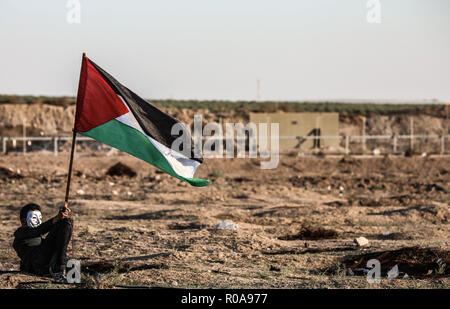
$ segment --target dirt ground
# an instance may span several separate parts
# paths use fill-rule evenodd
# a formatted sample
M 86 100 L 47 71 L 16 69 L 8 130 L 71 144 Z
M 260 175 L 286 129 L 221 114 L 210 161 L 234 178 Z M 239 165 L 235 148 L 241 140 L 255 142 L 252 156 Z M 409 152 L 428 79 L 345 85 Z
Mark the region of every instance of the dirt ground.
M 257 159 L 206 159 L 195 176 L 212 180 L 212 185 L 204 188 L 195 188 L 158 171 L 150 165 L 125 154 L 110 156 L 82 153 L 76 153 L 70 205 L 75 222 L 73 255 L 82 262 L 82 285 L 54 285 L 49 278 L 35 277 L 20 273 L 18 259 L 12 247 L 13 233 L 19 224 L 18 215 L 20 207 L 29 202 L 39 203 L 43 208 L 44 219 L 54 215 L 64 199 L 69 154 L 63 153 L 56 157 L 49 153 L 30 153 L 25 156 L 19 153 L 0 156 L 0 181 L 0 288 L 110 288 L 145 287 L 210 288 L 450 288 L 448 261 L 450 245 L 450 157 L 383 157 L 369 158 L 300 156 L 295 153 L 283 155 L 276 170 L 261 170 Z M 366 262 L 363 256 L 381 257 L 395 256 L 378 252 L 397 250 L 399 276 L 393 280 L 383 276 L 380 284 L 368 284 L 365 274 L 347 270 L 357 265 L 364 270 Z M 137 177 L 106 176 L 107 169 L 120 161 L 137 171 Z M 217 229 L 216 225 L 223 220 L 237 225 L 237 229 Z M 359 247 L 352 241 L 362 235 L 371 242 L 365 247 Z M 73 250 L 69 245 L 69 258 Z

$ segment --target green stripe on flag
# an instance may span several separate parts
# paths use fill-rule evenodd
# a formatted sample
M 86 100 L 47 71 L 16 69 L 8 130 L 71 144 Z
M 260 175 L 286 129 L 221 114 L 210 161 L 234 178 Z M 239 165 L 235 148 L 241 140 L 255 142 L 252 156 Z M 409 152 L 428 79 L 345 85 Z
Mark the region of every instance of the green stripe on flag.
M 211 181 L 197 178 L 189 178 L 183 177 L 176 173 L 162 153 L 161 153 L 143 133 L 115 119 L 110 121 L 85 132 L 77 132 L 83 135 L 90 137 L 98 141 L 113 147 L 130 154 L 151 164 L 169 174 L 188 183 L 193 186 L 200 187 L 208 185 Z

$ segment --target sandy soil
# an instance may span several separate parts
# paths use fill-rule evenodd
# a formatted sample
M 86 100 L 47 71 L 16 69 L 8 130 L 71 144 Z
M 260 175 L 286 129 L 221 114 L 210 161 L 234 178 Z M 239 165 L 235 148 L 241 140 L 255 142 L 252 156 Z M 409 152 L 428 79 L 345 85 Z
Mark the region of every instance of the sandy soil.
M 74 234 L 74 257 L 82 261 L 83 287 L 106 288 L 140 286 L 151 287 L 252 288 L 392 288 L 450 288 L 448 269 L 439 274 L 433 268 L 427 277 L 408 274 L 410 279 L 403 279 L 402 268 L 397 279 L 383 279 L 380 284 L 369 285 L 364 276 L 349 276 L 342 262 L 345 258 L 371 252 L 400 249 L 414 246 L 438 249 L 448 253 L 450 246 L 449 208 L 450 194 L 450 157 L 380 157 L 376 158 L 304 157 L 293 153 L 283 156 L 277 170 L 260 170 L 258 160 L 242 159 L 207 159 L 195 175 L 213 180 L 212 186 L 204 188 L 191 187 L 128 155 L 107 156 L 79 153 L 75 159 L 70 207 L 76 224 Z M 74 287 L 51 284 L 49 279 L 18 273 L 18 260 L 11 246 L 13 232 L 19 226 L 18 213 L 21 206 L 29 202 L 42 204 L 44 219 L 54 215 L 64 198 L 68 160 L 67 152 L 55 157 L 47 153 L 25 155 L 15 154 L 0 156 L 0 167 L 11 168 L 11 174 L 0 176 L 0 288 L 37 288 Z M 122 162 L 139 172 L 136 178 L 105 176 L 107 169 L 117 162 Z M 327 229 L 329 239 L 309 239 L 303 231 L 318 228 Z M 237 230 L 223 230 L 214 228 L 222 220 L 238 224 Z M 352 241 L 361 235 L 370 240 L 369 247 L 359 247 Z

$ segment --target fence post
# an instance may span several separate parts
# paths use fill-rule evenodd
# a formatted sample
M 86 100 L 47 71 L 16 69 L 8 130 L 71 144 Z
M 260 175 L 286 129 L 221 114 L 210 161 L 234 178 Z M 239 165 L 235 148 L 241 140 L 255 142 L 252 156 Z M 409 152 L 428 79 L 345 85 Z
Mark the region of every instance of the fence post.
M 26 130 L 26 119 L 23 119 L 23 154 L 25 155 L 27 151 L 27 147 Z
M 7 148 L 7 142 L 8 138 L 6 137 L 4 137 L 2 141 L 2 146 L 3 154 L 6 154 Z
M 348 155 L 349 155 L 349 136 L 347 136 L 349 135 L 345 136 L 345 154 Z
M 364 155 L 366 151 L 366 137 L 365 139 L 366 135 L 366 117 L 364 116 L 361 118 L 363 119 L 362 126 L 362 151 Z
M 58 154 L 58 137 L 54 137 L 54 156 L 57 156 Z
M 442 155 L 445 154 L 445 137 L 443 134 L 441 137 L 441 153 Z
M 397 152 L 397 140 L 398 138 L 396 133 L 393 137 L 393 153 L 396 154 Z

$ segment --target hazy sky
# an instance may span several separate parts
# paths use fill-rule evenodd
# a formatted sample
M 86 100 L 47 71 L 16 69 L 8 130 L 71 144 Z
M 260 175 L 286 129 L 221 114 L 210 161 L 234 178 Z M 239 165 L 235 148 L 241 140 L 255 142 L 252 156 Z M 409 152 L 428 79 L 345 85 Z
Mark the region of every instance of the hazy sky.
M 261 89 L 260 93 L 263 100 L 315 100 L 330 99 L 413 100 L 434 99 L 450 102 L 450 0 L 381 0 L 381 24 L 367 23 L 367 0 L 122 0 L 81 0 L 81 24 L 67 23 L 67 0 L 0 0 L 0 93 L 9 94 L 76 95 L 82 52 L 132 90 L 145 98 L 207 99 L 255 100 L 256 96 L 256 80 L 260 79 Z

